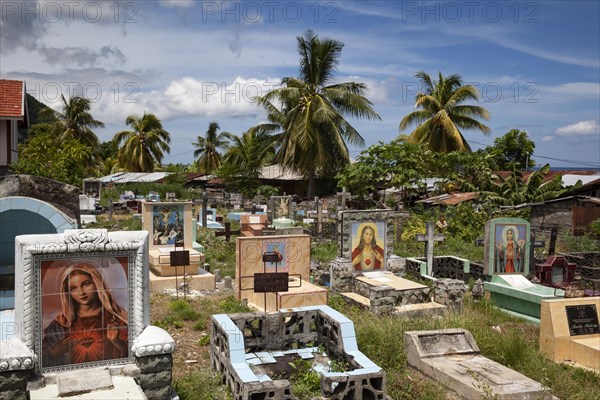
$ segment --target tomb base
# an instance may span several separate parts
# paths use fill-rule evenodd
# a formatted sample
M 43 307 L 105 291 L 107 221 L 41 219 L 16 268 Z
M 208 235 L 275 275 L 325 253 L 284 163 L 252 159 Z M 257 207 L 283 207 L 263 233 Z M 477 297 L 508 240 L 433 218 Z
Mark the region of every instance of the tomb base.
M 141 400 L 146 400 L 147 398 L 144 393 L 138 385 L 133 377 L 126 377 L 114 376 L 111 383 L 113 387 L 102 390 L 98 390 L 74 395 L 68 397 L 69 400 L 100 400 L 105 399 L 109 400 L 116 399 Z M 36 400 L 65 399 L 61 396 L 58 384 L 47 384 L 45 387 L 30 391 L 30 400 Z M 77 372 L 81 374 L 82 371 Z
M 154 273 L 152 269 L 150 272 L 150 290 L 153 292 L 161 292 L 166 289 L 175 289 L 176 285 L 180 285 L 184 283 L 183 276 L 183 268 L 178 267 L 179 276 L 159 276 Z M 188 275 L 189 280 L 188 284 L 190 289 L 195 290 L 214 290 L 216 287 L 216 280 L 214 275 L 196 267 L 193 270 L 194 275 Z
M 393 306 L 393 303 L 377 307 L 372 306 L 370 299 L 353 292 L 345 292 L 340 293 L 343 298 L 351 304 L 381 314 L 391 314 L 409 318 L 436 315 L 442 315 L 448 308 L 444 305 L 433 302 L 429 302 L 416 304 L 409 304 L 398 306 Z
M 267 293 L 266 295 L 259 293 L 254 293 L 249 303 L 251 307 L 259 311 L 265 311 L 265 299 L 266 297 L 267 311 L 274 311 L 298 307 L 309 306 L 326 305 L 328 297 L 327 290 L 305 281 L 301 281 L 297 278 L 291 278 L 289 290 L 285 292 Z
M 170 265 L 170 251 L 174 249 L 154 249 L 149 251 L 149 262 L 151 271 L 158 276 L 174 276 L 178 274 L 182 275 L 186 273 L 191 275 L 196 274 L 199 266 L 204 263 L 204 255 L 193 249 L 189 249 L 189 265 L 175 267 Z

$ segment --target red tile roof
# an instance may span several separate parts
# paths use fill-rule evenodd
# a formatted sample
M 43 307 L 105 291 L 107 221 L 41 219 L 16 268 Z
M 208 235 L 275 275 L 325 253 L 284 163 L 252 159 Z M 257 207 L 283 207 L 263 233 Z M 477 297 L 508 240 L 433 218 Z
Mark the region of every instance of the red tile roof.
M 24 99 L 24 81 L 8 80 L 0 79 L 0 118 L 5 117 L 24 117 L 24 107 L 23 103 Z

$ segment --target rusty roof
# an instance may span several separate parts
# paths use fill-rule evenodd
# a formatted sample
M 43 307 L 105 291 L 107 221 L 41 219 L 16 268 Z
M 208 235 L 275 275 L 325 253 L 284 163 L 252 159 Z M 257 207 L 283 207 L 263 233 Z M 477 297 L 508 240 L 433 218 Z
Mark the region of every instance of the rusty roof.
M 0 79 L 0 118 L 4 117 L 13 118 L 25 118 L 25 106 L 24 102 L 25 96 L 25 86 L 24 81 Z

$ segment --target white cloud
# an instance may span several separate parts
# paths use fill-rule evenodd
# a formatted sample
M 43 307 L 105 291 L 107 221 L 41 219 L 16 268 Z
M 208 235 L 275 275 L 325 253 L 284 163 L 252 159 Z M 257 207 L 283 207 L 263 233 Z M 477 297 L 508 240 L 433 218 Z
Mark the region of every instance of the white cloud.
M 548 135 L 549 136 L 544 136 L 541 140 L 544 142 L 549 142 L 554 140 L 554 136 Z
M 191 8 L 194 4 L 194 0 L 160 0 L 159 3 L 162 7 L 169 8 Z
M 597 121 L 589 120 L 587 121 L 582 121 L 562 127 L 556 129 L 555 134 L 558 136 L 578 136 L 600 134 L 600 126 Z

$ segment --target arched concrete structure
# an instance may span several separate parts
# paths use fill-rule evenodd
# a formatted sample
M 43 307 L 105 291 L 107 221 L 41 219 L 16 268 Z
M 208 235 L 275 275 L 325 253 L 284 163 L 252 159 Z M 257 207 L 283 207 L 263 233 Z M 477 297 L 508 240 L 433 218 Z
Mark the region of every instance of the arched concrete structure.
M 14 293 L 15 237 L 19 235 L 34 234 L 62 233 L 67 229 L 76 229 L 78 225 L 77 221 L 50 204 L 34 198 L 19 196 L 0 197 L 0 277 L 4 278 L 0 288 L 0 309 L 12 308 L 9 299 L 14 297 Z

